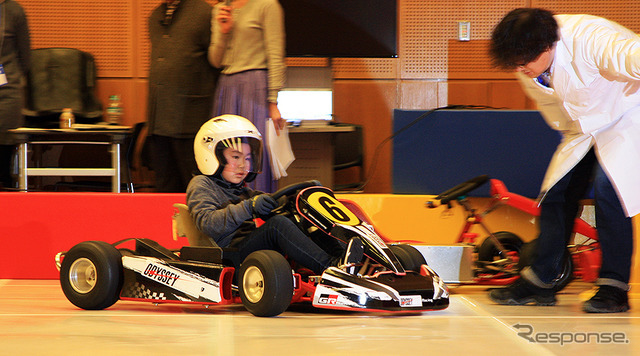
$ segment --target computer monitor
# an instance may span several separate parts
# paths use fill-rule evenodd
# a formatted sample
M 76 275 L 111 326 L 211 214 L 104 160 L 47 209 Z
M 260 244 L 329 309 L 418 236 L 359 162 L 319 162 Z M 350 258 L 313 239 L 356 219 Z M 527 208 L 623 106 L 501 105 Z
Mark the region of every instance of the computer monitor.
M 319 122 L 324 121 L 328 122 L 332 120 L 332 91 L 325 89 L 284 89 L 279 92 L 278 97 L 278 108 L 283 118 L 289 122 L 295 124 L 307 121 L 314 121 Z

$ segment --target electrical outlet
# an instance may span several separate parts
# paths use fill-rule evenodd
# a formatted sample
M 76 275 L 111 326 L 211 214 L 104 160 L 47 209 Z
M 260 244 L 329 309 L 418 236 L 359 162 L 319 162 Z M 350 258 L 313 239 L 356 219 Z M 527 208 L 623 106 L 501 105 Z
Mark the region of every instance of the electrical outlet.
M 470 41 L 470 22 L 468 21 L 459 21 L 458 24 L 458 40 L 463 41 Z

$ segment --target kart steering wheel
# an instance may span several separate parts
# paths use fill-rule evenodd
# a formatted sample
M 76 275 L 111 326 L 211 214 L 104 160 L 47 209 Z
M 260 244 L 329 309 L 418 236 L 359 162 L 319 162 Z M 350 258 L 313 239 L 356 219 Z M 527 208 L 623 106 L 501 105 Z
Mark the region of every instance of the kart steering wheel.
M 323 186 L 318 180 L 308 180 L 310 181 L 305 181 L 291 184 L 287 186 L 282 188 L 275 192 L 271 194 L 272 198 L 277 201 L 281 197 L 290 195 L 300 190 L 308 187 L 317 186 Z
M 286 214 L 286 210 L 285 206 L 289 203 L 289 197 L 297 192 L 302 189 L 315 186 L 323 186 L 320 182 L 316 180 L 308 180 L 310 181 L 305 181 L 291 184 L 278 190 L 270 195 L 272 198 L 278 202 L 278 206 L 272 210 L 270 216 L 277 214 Z M 280 199 L 284 197 L 288 197 L 285 199 Z

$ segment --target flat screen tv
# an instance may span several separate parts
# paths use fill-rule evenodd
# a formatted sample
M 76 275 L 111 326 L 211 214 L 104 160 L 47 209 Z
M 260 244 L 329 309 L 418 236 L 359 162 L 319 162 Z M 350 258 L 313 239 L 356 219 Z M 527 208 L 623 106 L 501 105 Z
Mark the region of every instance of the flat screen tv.
M 285 16 L 286 44 L 287 57 L 325 57 L 336 58 L 345 57 L 368 58 L 386 58 L 397 57 L 397 41 L 396 37 L 397 11 L 396 0 L 279 0 L 284 10 Z

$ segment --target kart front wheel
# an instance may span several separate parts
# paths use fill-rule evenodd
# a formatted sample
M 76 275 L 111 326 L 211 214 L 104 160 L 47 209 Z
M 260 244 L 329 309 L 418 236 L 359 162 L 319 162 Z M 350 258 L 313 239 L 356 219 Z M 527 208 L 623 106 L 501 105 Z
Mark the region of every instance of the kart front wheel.
M 414 247 L 410 245 L 404 244 L 398 244 L 396 245 L 390 245 L 389 248 L 398 259 L 405 270 L 419 272 L 422 264 L 427 264 L 427 263 L 423 255 Z
M 287 309 L 291 302 L 293 295 L 293 277 L 291 268 L 288 262 L 280 253 L 270 250 L 260 250 L 252 253 L 245 259 L 241 265 L 239 273 L 239 287 L 241 300 L 246 309 L 254 315 L 267 317 L 279 315 Z
M 71 303 L 80 308 L 90 310 L 102 310 L 112 305 L 118 300 L 122 284 L 123 278 L 122 257 L 120 253 L 114 246 L 102 241 L 87 241 L 74 246 L 65 255 L 61 265 L 60 274 L 60 283 L 64 294 Z

